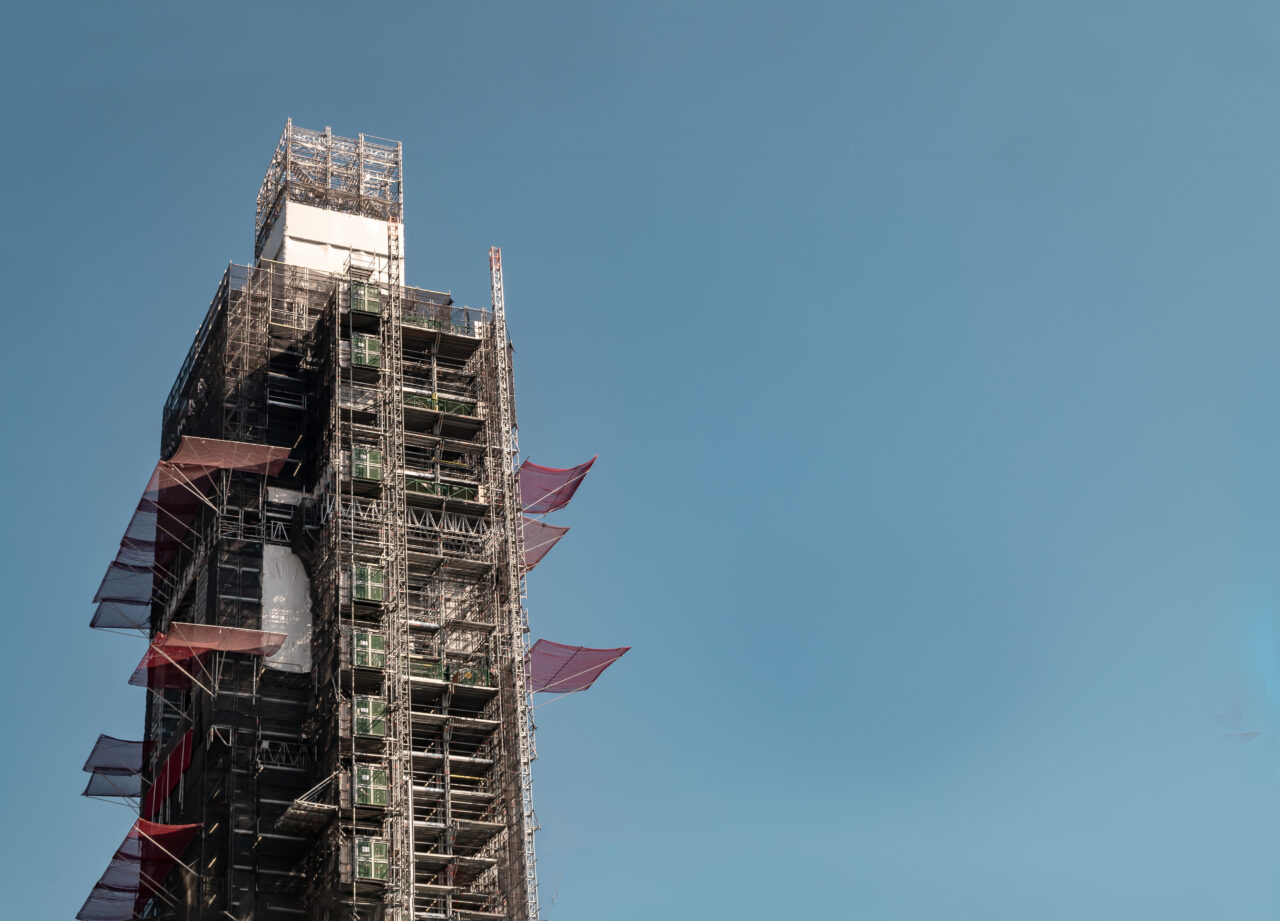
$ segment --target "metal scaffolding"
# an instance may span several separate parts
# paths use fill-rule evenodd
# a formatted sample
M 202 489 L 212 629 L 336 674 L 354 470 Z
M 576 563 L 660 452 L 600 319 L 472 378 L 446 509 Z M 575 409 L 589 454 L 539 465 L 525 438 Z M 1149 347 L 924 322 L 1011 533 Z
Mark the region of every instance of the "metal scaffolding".
M 500 248 L 492 247 L 489 252 L 493 317 L 492 350 L 497 361 L 494 376 L 497 398 L 489 435 L 494 530 L 499 537 L 496 593 L 502 612 L 499 649 L 500 667 L 511 674 L 503 689 L 509 692 L 507 733 L 509 800 L 520 804 L 517 817 L 513 808 L 514 832 L 508 842 L 511 864 L 523 871 L 527 919 L 539 919 L 534 838 L 538 825 L 532 802 L 532 763 L 535 758 L 532 709 L 524 673 L 528 629 L 521 501 L 517 478 L 520 453 L 514 401 L 514 377 L 506 325 L 501 256 Z
M 228 268 L 164 406 L 162 457 L 192 436 L 287 448 L 289 460 L 275 472 L 224 470 L 185 526 L 172 556 L 156 564 L 140 630 L 157 637 L 177 622 L 263 630 L 267 559 L 296 559 L 307 583 L 309 668 L 280 671 L 269 658 L 221 653 L 201 662 L 192 686 L 148 689 L 144 786 L 153 787 L 181 738 L 190 764 L 148 819 L 192 825 L 188 873 L 174 873 L 137 912 L 190 921 L 212 918 L 497 921 L 538 920 L 530 773 L 535 751 L 525 666 L 527 626 L 514 395 L 498 251 L 491 253 L 493 309 L 458 307 L 446 293 L 402 286 L 400 145 L 301 129 L 288 124 L 258 196 L 255 242 L 258 253 L 285 201 L 293 201 L 385 222 L 386 264 L 369 265 L 353 254 L 344 272 L 326 272 L 272 261 Z
M 322 133 L 297 127 L 289 119 L 279 140 L 258 194 L 255 223 L 255 258 L 260 256 L 268 232 L 286 201 L 294 201 L 338 212 L 375 218 L 382 221 L 401 220 L 403 204 L 402 171 L 402 149 L 399 142 L 363 135 L 353 139 L 335 136 L 327 126 Z

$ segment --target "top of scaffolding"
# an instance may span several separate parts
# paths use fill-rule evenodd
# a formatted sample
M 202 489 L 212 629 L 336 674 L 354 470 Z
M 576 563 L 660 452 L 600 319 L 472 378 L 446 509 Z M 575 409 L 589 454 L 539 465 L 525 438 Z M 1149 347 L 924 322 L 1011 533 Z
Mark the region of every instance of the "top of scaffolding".
M 361 134 L 354 138 L 336 137 L 328 126 L 321 132 L 295 127 L 290 119 L 286 124 L 258 193 L 255 226 L 255 258 L 260 255 L 270 227 L 285 201 L 289 200 L 346 213 L 386 220 L 401 220 L 403 203 L 401 142 Z

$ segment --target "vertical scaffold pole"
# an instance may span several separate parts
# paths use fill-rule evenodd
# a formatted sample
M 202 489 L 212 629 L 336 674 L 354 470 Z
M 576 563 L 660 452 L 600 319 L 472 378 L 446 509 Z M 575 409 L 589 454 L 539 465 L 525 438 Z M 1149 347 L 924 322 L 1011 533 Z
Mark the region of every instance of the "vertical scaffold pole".
M 503 612 L 502 629 L 507 662 L 502 663 L 513 686 L 513 693 L 520 804 L 513 826 L 521 841 L 528 921 L 539 921 L 539 912 L 536 869 L 535 833 L 538 827 L 532 800 L 532 763 L 536 756 L 531 702 L 525 676 L 525 661 L 528 627 L 523 559 L 522 513 L 516 476 L 519 459 L 518 429 L 514 409 L 513 379 L 505 314 L 501 249 L 492 246 L 489 252 L 490 263 L 497 402 L 496 411 L 500 458 L 499 495 L 492 500 L 501 504 L 498 563 Z
M 388 221 L 387 296 L 381 339 L 384 468 L 390 475 L 385 481 L 382 544 L 386 592 L 384 614 L 388 637 L 386 681 L 387 711 L 387 756 L 391 782 L 388 808 L 390 864 L 386 897 L 389 921 L 414 921 L 415 876 L 411 686 L 408 593 L 403 384 L 401 217 L 398 207 Z M 401 154 L 397 144 L 397 164 Z

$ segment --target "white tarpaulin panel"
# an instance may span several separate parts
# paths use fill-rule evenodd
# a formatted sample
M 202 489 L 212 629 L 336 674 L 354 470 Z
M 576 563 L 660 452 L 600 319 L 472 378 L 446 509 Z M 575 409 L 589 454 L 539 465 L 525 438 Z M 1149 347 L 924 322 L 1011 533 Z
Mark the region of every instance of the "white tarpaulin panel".
M 353 253 L 359 259 L 372 263 L 375 279 L 386 281 L 387 221 L 374 218 L 344 213 L 294 201 L 285 201 L 263 244 L 262 258 L 333 273 L 344 273 Z M 402 227 L 401 253 L 404 248 Z
M 287 638 L 280 650 L 263 662 L 267 667 L 292 672 L 308 672 L 311 668 L 311 648 L 312 616 L 309 580 L 302 562 L 288 547 L 268 543 L 264 546 L 262 580 L 262 630 L 285 634 Z

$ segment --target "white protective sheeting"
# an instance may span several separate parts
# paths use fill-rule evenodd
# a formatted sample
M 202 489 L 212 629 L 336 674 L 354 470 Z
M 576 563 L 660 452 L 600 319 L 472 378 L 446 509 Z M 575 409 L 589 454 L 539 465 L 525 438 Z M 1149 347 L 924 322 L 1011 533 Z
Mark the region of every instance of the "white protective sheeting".
M 262 249 L 262 258 L 332 273 L 343 273 L 353 253 L 356 263 L 372 268 L 376 279 L 385 281 L 385 267 L 388 245 L 386 221 L 339 212 L 287 200 L 271 226 Z M 403 227 L 401 233 L 401 254 L 404 250 Z
M 277 487 L 267 486 L 267 497 L 270 502 L 297 506 L 301 502 L 303 495 L 300 491 L 293 490 Z
M 312 616 L 309 580 L 302 562 L 288 547 L 267 543 L 264 547 L 262 579 L 262 630 L 284 634 L 288 637 L 279 651 L 263 661 L 267 667 L 292 672 L 306 672 L 311 670 L 311 650 Z

